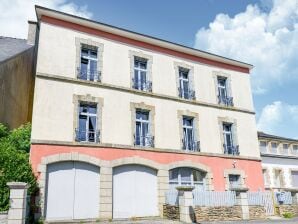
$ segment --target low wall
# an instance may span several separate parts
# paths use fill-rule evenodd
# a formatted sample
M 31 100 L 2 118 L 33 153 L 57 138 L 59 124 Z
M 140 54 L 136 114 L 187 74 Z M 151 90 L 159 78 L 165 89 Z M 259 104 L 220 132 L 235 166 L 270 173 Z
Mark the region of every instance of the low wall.
M 232 206 L 228 207 L 224 206 L 212 207 L 200 207 L 196 206 L 195 209 L 195 214 L 196 220 L 197 222 L 206 221 L 227 221 L 238 220 L 242 220 L 242 211 L 241 206 Z
M 164 204 L 163 207 L 163 214 L 165 218 L 172 220 L 178 220 L 180 219 L 179 206 L 172 205 L 166 204 Z
M 266 217 L 266 212 L 264 206 L 251 206 L 253 205 L 249 206 L 249 218 L 252 219 L 265 219 Z
M 294 216 L 298 216 L 298 205 L 296 204 L 292 205 L 279 205 L 278 208 L 279 213 L 281 216 L 286 213 L 290 213 L 294 215 Z

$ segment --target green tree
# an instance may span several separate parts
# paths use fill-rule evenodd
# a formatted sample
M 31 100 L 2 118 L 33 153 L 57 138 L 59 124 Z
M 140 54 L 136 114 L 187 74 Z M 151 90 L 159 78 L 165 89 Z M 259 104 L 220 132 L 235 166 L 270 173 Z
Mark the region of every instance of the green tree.
M 9 131 L 4 125 L 0 124 L 0 211 L 4 211 L 8 210 L 9 204 L 9 189 L 6 184 L 12 181 L 26 182 L 31 185 L 28 190 L 29 195 L 33 195 L 37 191 L 37 186 L 36 179 L 33 173 L 29 160 L 30 139 L 31 125 L 29 124 L 24 125 L 14 130 Z

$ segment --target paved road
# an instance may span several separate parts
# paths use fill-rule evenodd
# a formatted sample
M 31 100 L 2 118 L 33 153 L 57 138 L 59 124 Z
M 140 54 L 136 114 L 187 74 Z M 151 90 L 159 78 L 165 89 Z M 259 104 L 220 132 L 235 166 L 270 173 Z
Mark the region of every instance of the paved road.
M 243 221 L 215 222 L 202 222 L 199 224 L 298 224 L 298 218 L 293 218 L 295 219 L 284 219 L 272 220 L 252 221 Z M 167 220 L 142 220 L 138 221 L 122 221 L 104 222 L 100 222 L 97 224 L 183 224 L 182 222 Z
M 283 219 L 271 220 L 251 221 L 244 221 L 216 222 L 202 222 L 199 224 L 298 224 L 298 218 L 293 218 L 295 219 Z M 105 224 L 184 224 L 182 223 L 177 221 L 165 220 L 147 220 L 143 221 L 120 221 L 106 222 L 108 223 L 102 222 Z
M 229 221 L 223 222 L 202 222 L 199 224 L 298 224 L 298 218 L 294 218 L 292 219 L 285 219 L 267 220 L 262 220 L 258 221 L 254 220 L 246 221 L 233 221 L 227 222 Z

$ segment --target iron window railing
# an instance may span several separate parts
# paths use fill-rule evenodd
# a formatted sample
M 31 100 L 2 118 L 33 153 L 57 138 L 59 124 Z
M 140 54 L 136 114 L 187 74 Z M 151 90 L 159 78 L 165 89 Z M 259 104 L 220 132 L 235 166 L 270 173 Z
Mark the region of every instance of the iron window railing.
M 239 145 L 235 146 L 229 146 L 225 144 L 223 144 L 224 150 L 224 154 L 237 155 L 239 155 L 240 154 L 239 149 Z
M 196 95 L 195 90 L 187 89 L 189 90 L 182 90 L 179 86 L 178 89 L 179 97 L 182 98 L 187 99 L 194 100 L 196 99 Z
M 154 145 L 154 136 L 149 135 L 143 136 L 138 136 L 134 135 L 134 145 L 138 146 L 147 147 L 152 147 L 153 149 Z
M 83 80 L 93 81 L 97 82 L 101 82 L 101 72 L 97 70 L 83 69 L 82 70 L 79 66 L 77 69 L 77 78 Z
M 81 130 L 77 128 L 76 130 L 75 128 L 76 137 L 76 141 L 81 142 L 90 142 L 99 143 L 100 141 L 100 134 L 99 130 L 91 131 Z
M 218 95 L 218 103 L 226 106 L 234 106 L 233 99 L 233 97 Z
M 199 152 L 200 150 L 200 141 L 198 141 L 186 142 L 185 139 L 182 139 L 182 149 L 188 151 L 195 151 Z
M 133 78 L 132 80 L 133 86 L 131 86 L 135 89 L 143 91 L 152 92 L 152 82 L 148 80 L 142 82 L 138 81 Z

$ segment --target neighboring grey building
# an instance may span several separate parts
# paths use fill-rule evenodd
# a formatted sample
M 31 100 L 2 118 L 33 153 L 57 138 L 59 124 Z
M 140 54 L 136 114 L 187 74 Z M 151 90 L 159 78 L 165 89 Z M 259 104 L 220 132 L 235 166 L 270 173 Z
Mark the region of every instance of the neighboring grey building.
M 36 48 L 34 44 L 35 43 L 36 23 L 29 21 L 29 27 L 28 38 L 27 40 L 0 36 L 0 113 L 0 123 L 7 125 L 10 129 L 15 128 L 27 122 L 31 121 L 33 96 L 34 78 Z

